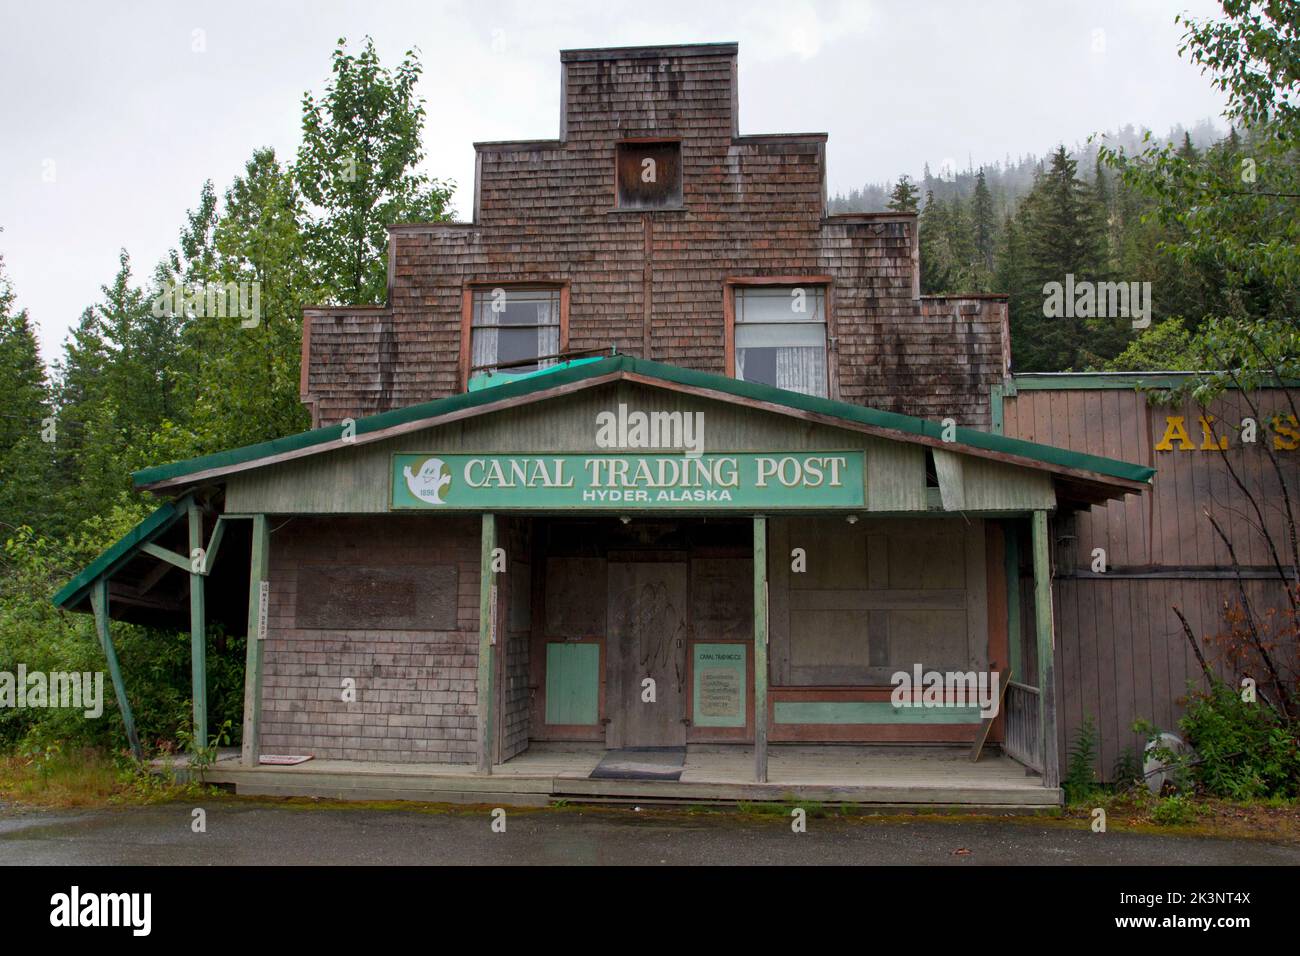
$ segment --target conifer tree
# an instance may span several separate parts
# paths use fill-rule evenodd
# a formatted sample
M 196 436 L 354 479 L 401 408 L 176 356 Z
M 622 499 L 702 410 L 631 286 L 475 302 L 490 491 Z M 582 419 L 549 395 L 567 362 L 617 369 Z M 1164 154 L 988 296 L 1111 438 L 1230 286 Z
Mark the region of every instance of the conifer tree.
M 20 525 L 28 525 L 38 530 L 48 530 L 52 519 L 48 497 L 52 469 L 51 442 L 57 438 L 57 424 L 51 421 L 49 385 L 34 332 L 26 310 L 17 308 L 14 293 L 0 257 L 0 392 L 4 397 L 3 410 L 0 414 L 0 543 Z
M 901 213 L 916 213 L 918 206 L 918 190 L 907 175 L 902 175 L 895 185 L 890 197 L 887 207 L 890 211 Z
M 1109 331 L 1117 322 L 1099 323 L 1083 315 L 1044 315 L 1045 287 L 1050 283 L 1065 284 L 1072 275 L 1074 281 L 1101 282 L 1105 276 L 1105 259 L 1095 200 L 1077 176 L 1077 165 L 1062 145 L 1052 154 L 1050 167 L 1039 176 L 1021 209 L 1020 216 L 1025 253 L 1022 289 L 1013 295 L 1027 304 L 1033 301 L 1036 289 L 1039 306 L 1012 311 L 1013 347 L 1017 352 L 1017 367 L 1022 371 L 1081 369 L 1088 365 L 1086 351 L 1099 331 Z
M 982 167 L 977 174 L 972 201 L 972 223 L 975 251 L 978 265 L 986 277 L 993 273 L 995 253 L 995 217 L 992 197 L 988 187 L 984 170 Z
M 950 228 L 946 204 L 935 198 L 932 191 L 927 191 L 926 199 L 918 220 L 921 285 L 923 294 L 939 294 L 953 291 L 956 283 L 956 277 L 946 239 Z

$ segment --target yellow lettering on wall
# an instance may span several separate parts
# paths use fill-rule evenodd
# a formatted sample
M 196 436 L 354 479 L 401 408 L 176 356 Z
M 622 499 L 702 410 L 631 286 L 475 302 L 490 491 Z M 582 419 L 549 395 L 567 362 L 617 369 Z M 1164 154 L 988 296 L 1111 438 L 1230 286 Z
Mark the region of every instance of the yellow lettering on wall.
M 1300 447 L 1300 424 L 1294 414 L 1285 416 L 1277 416 L 1272 422 L 1274 432 L 1273 447 L 1278 450 L 1295 450 Z
M 1179 450 L 1194 450 L 1195 446 L 1190 437 L 1185 427 L 1185 420 L 1183 416 L 1166 416 L 1167 426 L 1163 437 L 1160 442 L 1156 444 L 1155 450 L 1162 451 L 1174 451 L 1173 441 L 1177 440 L 1180 444 Z
M 1213 415 L 1200 417 L 1199 421 L 1203 432 L 1203 443 L 1199 449 L 1203 451 L 1216 450 L 1216 444 L 1212 430 L 1212 424 L 1215 420 Z M 1227 449 L 1228 445 L 1228 436 L 1221 436 L 1217 442 L 1217 448 L 1221 450 Z

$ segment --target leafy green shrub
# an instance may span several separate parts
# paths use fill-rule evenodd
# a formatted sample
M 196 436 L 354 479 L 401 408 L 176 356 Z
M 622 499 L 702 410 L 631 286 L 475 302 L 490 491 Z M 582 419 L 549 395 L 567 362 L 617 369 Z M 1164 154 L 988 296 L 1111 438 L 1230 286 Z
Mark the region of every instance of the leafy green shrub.
M 1143 764 L 1135 749 L 1130 747 L 1123 750 L 1117 758 L 1112 770 L 1112 775 L 1116 788 L 1121 791 L 1142 781 L 1144 776 Z
M 46 748 L 61 743 L 69 754 L 90 746 L 118 753 L 128 748 L 121 717 L 91 615 L 63 612 L 50 603 L 53 593 L 111 542 L 137 522 L 140 513 L 121 508 L 108 519 L 87 521 L 84 534 L 57 543 L 21 527 L 0 546 L 0 672 L 16 674 L 20 663 L 31 672 L 103 672 L 103 715 L 88 720 L 80 709 L 0 707 L 0 753 Z M 147 750 L 174 748 L 181 728 L 176 715 L 189 706 L 191 690 L 189 634 L 112 622 L 112 634 L 141 742 Z M 225 636 L 214 626 L 208 633 L 208 681 L 209 727 L 220 728 L 229 721 L 236 734 L 241 726 L 245 638 Z
M 1189 823 L 1195 818 L 1196 813 L 1194 804 L 1189 797 L 1182 795 L 1174 795 L 1159 799 L 1152 810 L 1152 819 L 1160 826 L 1171 826 Z
M 1180 724 L 1188 741 L 1196 750 L 1199 761 L 1191 769 L 1199 784 L 1208 794 L 1237 800 L 1274 796 L 1291 797 L 1300 793 L 1300 752 L 1297 748 L 1296 727 L 1283 724 L 1266 705 L 1244 702 L 1234 688 L 1218 682 L 1209 693 L 1193 694 Z
M 1067 802 L 1072 804 L 1084 802 L 1098 790 L 1098 782 L 1095 770 L 1097 751 L 1097 735 L 1094 721 L 1090 716 L 1086 716 L 1077 730 L 1068 757 L 1067 769 L 1062 784 Z

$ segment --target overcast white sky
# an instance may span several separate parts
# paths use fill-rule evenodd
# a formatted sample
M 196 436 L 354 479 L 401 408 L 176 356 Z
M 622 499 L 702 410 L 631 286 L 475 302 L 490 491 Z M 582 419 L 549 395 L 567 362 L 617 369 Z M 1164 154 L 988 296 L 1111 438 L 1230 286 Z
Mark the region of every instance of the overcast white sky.
M 953 161 L 962 168 L 1081 142 L 1090 133 L 1131 123 L 1161 132 L 1220 114 L 1223 98 L 1178 53 L 1177 13 L 1216 14 L 1212 0 L 914 0 L 701 2 L 594 0 L 567 2 L 430 2 L 242 0 L 119 3 L 0 0 L 0 250 L 19 300 L 37 324 L 45 361 L 57 359 L 68 330 L 115 273 L 118 249 L 128 249 L 140 280 L 176 241 L 185 210 L 195 205 L 202 182 L 210 177 L 221 194 L 255 148 L 270 144 L 284 160 L 297 150 L 302 93 L 323 89 L 335 40 L 372 35 L 390 67 L 413 44 L 423 53 L 427 172 L 458 183 L 454 204 L 461 219 L 472 209 L 473 140 L 552 138 L 558 134 L 560 48 L 738 40 L 741 132 L 745 133 L 828 131 L 829 189 L 834 192 Z

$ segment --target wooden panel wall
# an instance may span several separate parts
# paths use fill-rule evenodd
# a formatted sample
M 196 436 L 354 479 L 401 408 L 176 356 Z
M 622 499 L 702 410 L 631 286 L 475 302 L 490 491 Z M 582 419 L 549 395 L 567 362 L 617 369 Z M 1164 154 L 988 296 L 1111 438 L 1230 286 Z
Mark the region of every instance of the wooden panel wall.
M 1250 489 L 1262 490 L 1270 501 L 1276 502 L 1278 479 L 1261 444 L 1241 444 L 1232 425 L 1251 413 L 1245 398 L 1232 392 L 1209 407 L 1215 436 L 1230 439 L 1227 451 L 1203 450 L 1204 436 L 1199 420 L 1204 411 L 1192 402 L 1174 406 L 1150 406 L 1144 393 L 1117 389 L 1022 391 L 1004 402 L 1004 431 L 1006 435 L 1152 466 L 1158 470 L 1151 492 L 1096 508 L 1079 518 L 1077 552 L 1089 556 L 1094 547 L 1106 547 L 1111 568 L 1224 567 L 1230 563 L 1227 549 L 1202 515 L 1206 508 L 1220 518 L 1243 565 L 1262 567 L 1269 561 L 1261 536 L 1234 515 L 1246 504 L 1231 475 L 1234 470 Z M 1182 417 L 1196 449 L 1156 451 L 1170 416 Z M 1275 448 L 1292 495 L 1300 495 L 1300 450 Z M 1252 398 L 1260 409 L 1288 408 L 1283 392 L 1271 391 Z M 1283 532 L 1281 512 L 1274 507 L 1264 515 L 1275 535 Z M 1261 429 L 1258 442 L 1273 441 Z M 1291 396 L 1300 404 L 1300 391 Z
M 1172 607 L 1180 607 L 1197 635 L 1212 635 L 1224 631 L 1222 606 L 1235 584 L 1220 580 L 1168 579 L 1161 580 L 1107 579 L 1058 579 L 1054 589 L 1057 628 L 1058 714 L 1062 760 L 1086 714 L 1094 719 L 1100 735 L 1099 772 L 1109 779 L 1122 750 L 1141 747 L 1142 741 L 1131 729 L 1134 719 L 1144 718 L 1175 733 L 1190 683 L 1198 692 L 1207 686 Z M 1282 595 L 1275 583 L 1252 580 L 1245 585 L 1252 602 L 1262 609 L 1280 607 Z
M 1275 535 L 1284 534 L 1278 478 L 1262 445 L 1241 444 L 1235 427 L 1255 406 L 1261 410 L 1289 409 L 1288 397 L 1279 389 L 1246 397 L 1232 392 L 1208 408 L 1214 435 L 1230 439 L 1225 453 L 1207 443 L 1199 420 L 1206 411 L 1191 402 L 1170 407 L 1150 404 L 1142 392 L 1114 389 L 1024 390 L 1004 402 L 1004 432 L 1008 435 L 1151 465 L 1158 470 L 1150 492 L 1054 521 L 1059 737 L 1062 763 L 1085 714 L 1095 718 L 1101 736 L 1098 770 L 1108 778 L 1121 751 L 1142 744 L 1130 726 L 1140 716 L 1176 732 L 1188 680 L 1203 684 L 1173 607 L 1181 607 L 1198 636 L 1223 632 L 1223 601 L 1237 597 L 1228 549 L 1217 537 L 1204 512 L 1214 515 L 1227 533 L 1242 565 L 1260 572 L 1270 564 L 1264 540 L 1247 518 L 1251 511 L 1231 472 L 1266 501 L 1265 520 Z M 1274 448 L 1293 501 L 1300 501 L 1300 449 Z M 1255 579 L 1247 586 L 1252 601 L 1263 607 L 1279 604 L 1282 597 L 1278 584 Z M 1171 416 L 1182 417 L 1191 443 L 1175 441 L 1173 450 L 1157 451 Z M 1109 568 L 1103 576 L 1091 572 L 1093 548 L 1105 548 Z M 1274 440 L 1261 429 L 1259 443 Z M 1283 434 L 1280 445 L 1293 443 Z
M 772 692 L 777 719 L 772 730 L 773 740 L 945 741 L 970 739 L 974 729 L 969 714 L 955 710 L 896 713 L 888 706 L 892 674 L 920 663 L 925 671 L 988 671 L 990 656 L 987 545 L 984 521 L 953 519 L 867 519 L 851 526 L 841 518 L 770 519 L 769 579 Z M 804 549 L 808 569 L 800 573 L 791 569 L 793 548 Z M 780 716 L 797 710 L 818 723 L 780 723 Z M 1005 640 L 999 635 L 996 646 L 1004 656 Z M 993 616 L 1004 621 L 1003 601 Z
M 595 452 L 596 415 L 625 403 L 633 409 L 704 413 L 705 452 L 865 449 L 868 510 L 879 512 L 923 512 L 927 509 L 924 448 L 739 406 L 625 382 L 582 391 L 564 398 L 522 406 L 364 446 L 344 448 L 231 476 L 227 486 L 227 510 L 233 513 L 383 513 L 389 509 L 391 454 L 439 450 L 446 453 Z M 963 486 L 968 509 L 983 508 L 1025 510 L 1055 506 L 1050 479 L 1039 473 L 994 462 L 974 461 L 964 470 Z

